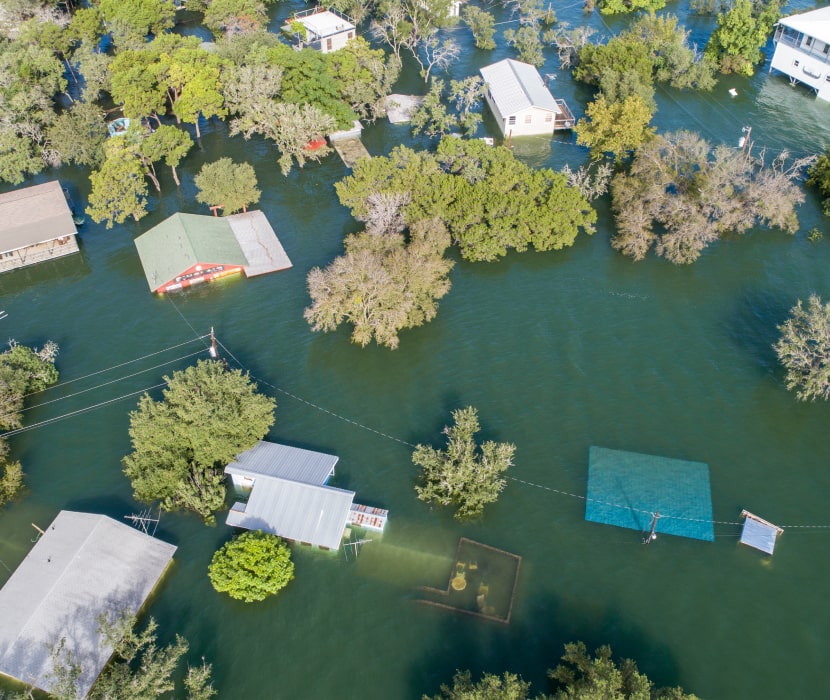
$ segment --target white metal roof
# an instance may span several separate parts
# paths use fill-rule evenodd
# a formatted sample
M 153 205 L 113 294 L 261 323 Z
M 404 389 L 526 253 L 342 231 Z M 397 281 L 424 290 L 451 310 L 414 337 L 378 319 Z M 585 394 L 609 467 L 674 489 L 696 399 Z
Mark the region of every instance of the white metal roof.
M 309 32 L 311 32 L 320 38 L 323 38 L 351 30 L 355 30 L 355 25 L 342 17 L 329 11 L 324 11 L 297 18 L 297 21 L 301 22 Z
M 773 554 L 776 542 L 777 536 L 783 532 L 782 528 L 772 524 L 746 511 L 741 514 L 745 519 L 740 539 L 740 542 L 771 555 Z
M 815 10 L 786 17 L 780 19 L 779 24 L 789 27 L 808 36 L 813 37 L 825 43 L 830 43 L 830 6 L 826 6 Z
M 339 458 L 336 456 L 261 440 L 255 447 L 237 456 L 237 459 L 225 467 L 225 473 L 254 477 L 261 475 L 308 483 L 314 485 L 323 485 L 332 474 Z
M 123 612 L 135 614 L 156 585 L 172 558 L 177 547 L 147 535 L 130 526 L 101 515 L 68 511 L 61 511 L 0 591 L 0 672 L 49 692 L 52 684 L 50 650 L 64 637 L 67 650 L 83 670 L 77 684 L 79 696 L 84 698 L 112 654 L 112 646 L 100 643 L 98 616 L 104 612 L 115 618 Z
M 552 95 L 545 85 L 537 69 L 532 65 L 511 59 L 506 59 L 481 68 L 480 72 L 501 115 L 506 116 L 513 114 L 532 106 L 559 114 L 561 111 Z
M 236 504 L 230 511 L 226 521 L 228 525 L 267 532 L 296 541 L 334 549 L 338 548 L 348 519 L 355 492 L 260 475 L 255 481 L 247 504 Z
M 41 184 L 14 190 L 0 195 L 0 252 L 12 251 L 65 236 L 75 236 L 77 232 L 66 198 L 59 182 L 55 180 Z

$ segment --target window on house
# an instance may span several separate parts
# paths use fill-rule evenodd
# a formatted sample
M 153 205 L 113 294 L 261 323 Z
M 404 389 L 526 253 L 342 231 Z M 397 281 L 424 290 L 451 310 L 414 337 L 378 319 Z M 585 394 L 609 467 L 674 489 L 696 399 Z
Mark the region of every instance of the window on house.
M 799 61 L 798 60 L 794 60 L 793 62 L 793 66 L 796 67 L 800 66 L 799 65 Z
M 510 116 L 508 119 L 508 124 L 511 125 L 515 125 L 516 123 L 516 116 L 514 115 L 515 116 Z
M 822 51 L 825 55 L 829 53 L 830 53 L 830 44 L 825 43 L 822 49 Z
M 348 32 L 347 38 L 350 39 L 354 37 L 354 32 L 350 32 L 352 31 Z
M 524 118 L 524 123 L 527 124 L 531 124 L 532 122 L 532 116 L 531 114 L 527 114 Z
M 327 51 L 331 51 L 332 49 L 332 39 L 328 37 L 326 45 L 327 47 Z
M 545 122 L 548 123 L 552 122 L 553 120 L 553 114 L 551 113 L 546 113 L 545 118 Z
M 812 46 L 815 38 L 807 36 L 804 41 L 804 46 L 808 48 Z

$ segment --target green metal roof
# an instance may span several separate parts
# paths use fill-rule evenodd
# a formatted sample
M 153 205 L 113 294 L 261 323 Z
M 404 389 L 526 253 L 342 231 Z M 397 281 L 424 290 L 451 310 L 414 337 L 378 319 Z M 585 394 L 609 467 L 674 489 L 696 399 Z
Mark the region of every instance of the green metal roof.
M 135 242 L 150 289 L 154 291 L 160 286 L 184 272 L 193 265 L 200 263 L 239 265 L 246 266 L 248 262 L 226 218 L 181 213 L 177 213 L 135 239 Z

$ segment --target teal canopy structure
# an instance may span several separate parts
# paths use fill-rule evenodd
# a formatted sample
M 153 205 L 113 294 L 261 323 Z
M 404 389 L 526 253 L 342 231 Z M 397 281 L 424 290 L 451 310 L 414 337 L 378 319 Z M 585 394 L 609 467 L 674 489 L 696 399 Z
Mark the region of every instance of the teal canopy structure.
M 585 518 L 589 521 L 649 532 L 658 513 L 655 532 L 714 542 L 711 495 L 708 464 L 591 446 L 589 450 L 589 468 Z

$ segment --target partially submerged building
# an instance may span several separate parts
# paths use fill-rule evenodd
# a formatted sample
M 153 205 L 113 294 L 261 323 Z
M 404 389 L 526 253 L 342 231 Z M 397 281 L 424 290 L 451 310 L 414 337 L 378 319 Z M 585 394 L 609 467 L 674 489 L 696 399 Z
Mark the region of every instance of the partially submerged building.
M 136 615 L 154 589 L 172 560 L 176 547 L 103 515 L 68 511 L 61 511 L 0 591 L 0 673 L 51 693 L 56 680 L 51 652 L 64 639 L 64 650 L 82 670 L 76 684 L 79 697 L 85 697 L 112 655 L 114 649 L 99 634 L 99 617 L 104 614 L 113 621 L 124 614 Z
M 225 468 L 238 495 L 248 500 L 238 500 L 230 510 L 226 523 L 231 526 L 268 532 L 289 540 L 326 549 L 337 549 L 349 524 L 380 531 L 384 529 L 388 515 L 388 511 L 354 504 L 355 492 L 327 486 L 339 457 L 262 440 L 255 447 L 241 454 Z
M 162 293 L 176 290 L 229 275 L 242 273 L 250 277 L 290 268 L 292 264 L 262 211 L 248 212 L 222 217 L 177 213 L 140 236 L 135 241 L 147 281 L 151 291 Z
M 815 90 L 818 98 L 830 102 L 830 6 L 782 18 L 777 23 L 773 40 L 775 48 L 770 67 L 770 72 L 774 69 L 788 76 L 792 82 L 803 83 Z
M 326 9 L 322 7 L 317 7 L 296 13 L 281 29 L 291 38 L 294 49 L 312 48 L 323 53 L 335 51 L 345 46 L 348 41 L 354 38 L 356 29 L 354 24 L 348 16 L 334 9 Z
M 77 231 L 69 204 L 60 183 L 56 180 L 45 183 L 18 189 L 0 195 L 0 272 L 7 271 L 61 257 L 78 252 Z
M 554 98 L 544 83 L 537 69 L 532 65 L 511 59 L 505 59 L 479 69 L 486 86 L 485 98 L 503 136 L 552 135 L 555 130 L 568 129 L 574 127 L 574 117 L 564 100 Z

